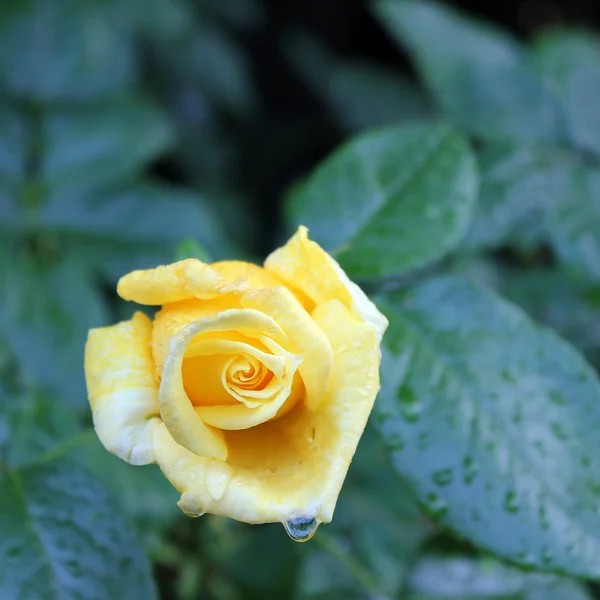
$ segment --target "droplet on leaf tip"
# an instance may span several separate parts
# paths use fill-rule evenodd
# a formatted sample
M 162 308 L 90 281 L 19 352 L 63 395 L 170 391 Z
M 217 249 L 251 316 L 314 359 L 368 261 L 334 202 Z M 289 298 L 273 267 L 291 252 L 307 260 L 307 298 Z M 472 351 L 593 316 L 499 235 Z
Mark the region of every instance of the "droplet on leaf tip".
M 315 518 L 302 517 L 298 517 L 284 522 L 284 528 L 291 539 L 297 542 L 304 542 L 309 540 L 315 533 L 319 525 Z

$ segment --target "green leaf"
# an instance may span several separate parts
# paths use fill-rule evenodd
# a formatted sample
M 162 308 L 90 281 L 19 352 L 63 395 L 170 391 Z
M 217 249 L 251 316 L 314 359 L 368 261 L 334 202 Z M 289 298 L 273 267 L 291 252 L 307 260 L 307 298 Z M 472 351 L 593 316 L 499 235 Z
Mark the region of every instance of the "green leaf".
M 539 245 L 540 240 L 546 238 L 546 232 L 543 227 L 544 215 L 555 201 L 553 192 L 554 178 L 551 167 L 557 165 L 557 158 L 545 147 L 533 145 L 519 145 L 500 143 L 493 143 L 485 146 L 478 157 L 481 180 L 479 199 L 472 225 L 461 246 L 470 250 L 478 250 L 498 247 L 506 244 L 522 248 Z
M 377 64 L 362 61 L 338 59 L 331 54 L 314 39 L 307 35 L 294 34 L 286 37 L 287 53 L 290 61 L 303 79 L 307 82 L 328 108 L 332 117 L 344 131 L 353 132 L 403 122 L 415 121 L 429 116 L 432 110 L 422 91 L 406 78 L 394 71 Z
M 469 226 L 474 208 L 477 190 L 477 173 L 475 161 L 465 141 L 445 125 L 421 124 L 412 126 L 389 128 L 363 134 L 351 140 L 331 155 L 300 185 L 294 189 L 289 199 L 289 210 L 291 225 L 304 224 L 311 229 L 311 237 L 328 250 L 334 251 L 342 265 L 353 277 L 370 278 L 380 276 L 398 276 L 436 261 L 457 245 Z
M 49 600 L 62 600 L 80 598 L 96 598 L 101 599 L 126 598 L 145 600 L 157 597 L 150 573 L 149 565 L 138 544 L 120 517 L 101 486 L 92 478 L 66 461 L 56 461 L 15 471 L 0 471 L 0 532 L 0 560 L 3 566 L 0 572 L 0 595 L 4 598 L 41 598 Z
M 139 98 L 129 97 L 105 102 L 100 105 L 86 105 L 62 111 L 54 110 L 43 114 L 44 159 L 40 175 L 50 193 L 63 193 L 65 188 L 82 188 L 86 190 L 97 186 L 115 183 L 141 170 L 151 160 L 167 149 L 174 139 L 174 132 L 168 119 L 154 104 Z
M 3 309 L 0 315 L 0 330 L 20 364 L 26 380 L 50 390 L 73 403 L 81 403 L 85 397 L 85 385 L 82 366 L 84 344 L 90 327 L 103 325 L 109 320 L 106 306 L 99 293 L 89 269 L 80 256 L 70 255 L 54 266 L 44 268 L 25 257 L 12 261 L 0 261 L 0 273 L 5 281 L 1 301 Z
M 589 32 L 573 30 L 555 30 L 542 35 L 536 41 L 533 51 L 534 64 L 548 85 L 562 102 L 564 106 L 568 129 L 573 140 L 579 147 L 600 153 L 600 119 L 597 108 L 600 103 L 600 40 Z
M 78 0 L 55 0 L 50 3 L 45 0 L 6 0 L 0 8 L 0 84 L 14 96 L 44 101 L 61 101 L 89 99 L 119 91 L 130 86 L 135 78 L 135 61 L 132 24 L 122 17 L 118 2 L 82 2 Z
M 0 104 L 0 189 L 4 190 L 9 185 L 16 186 L 25 176 L 25 160 L 28 143 L 28 134 L 26 121 L 15 108 Z
M 382 389 L 376 407 L 380 430 L 390 450 L 395 470 L 408 480 L 429 512 L 475 545 L 522 565 L 587 577 L 599 577 L 600 527 L 597 517 L 600 480 L 594 466 L 600 458 L 597 429 L 600 424 L 600 380 L 579 354 L 551 331 L 535 325 L 520 310 L 489 291 L 457 278 L 445 277 L 430 280 L 404 293 L 391 293 L 380 299 L 380 307 L 390 319 L 382 368 Z
M 570 162 L 553 169 L 548 196 L 551 200 L 551 208 L 545 216 L 549 240 L 561 263 L 575 273 L 596 282 L 600 281 L 600 169 L 591 168 L 581 163 Z
M 213 259 L 205 249 L 193 239 L 185 239 L 177 247 L 175 254 L 175 260 L 178 261 L 184 260 L 190 258 L 196 258 L 206 263 L 213 262 Z
M 550 267 L 524 268 L 508 267 L 484 259 L 468 257 L 454 262 L 450 267 L 452 273 L 468 278 L 481 285 L 492 288 L 505 297 L 520 306 L 533 319 L 552 328 L 572 343 L 594 363 L 600 359 L 600 308 L 595 305 L 590 297 L 592 291 L 578 281 L 568 277 L 562 270 Z
M 415 566 L 410 578 L 409 587 L 410 591 L 409 600 L 433 600 L 437 599 L 456 600 L 592 600 L 584 585 L 575 581 L 554 576 L 526 573 L 505 565 L 491 558 L 430 554 L 422 557 Z
M 102 483 L 116 501 L 122 513 L 136 530 L 137 536 L 147 550 L 156 550 L 167 530 L 182 513 L 176 503 L 181 495 L 171 485 L 156 465 L 132 466 L 108 452 L 94 435 L 89 443 L 79 446 L 74 455 L 83 467 Z
M 3 442 L 0 438 L 0 462 L 8 465 L 12 468 L 26 465 L 39 458 L 42 454 L 56 450 L 63 444 L 77 443 L 80 430 L 79 416 L 73 408 L 56 396 L 51 396 L 35 390 L 22 391 L 8 395 L 0 405 L 0 418 L 5 424 L 6 431 Z
M 310 546 L 308 545 L 299 579 L 300 598 L 397 597 L 404 584 L 410 568 L 420 548 L 430 533 L 430 526 L 419 514 L 415 499 L 405 484 L 396 477 L 386 461 L 383 445 L 372 428 L 367 427 L 350 468 L 344 487 L 344 494 L 340 497 L 333 522 L 319 530 Z
M 425 0 L 377 0 L 374 5 L 376 15 L 382 24 L 410 52 L 422 77 L 440 106 L 456 124 L 470 134 L 487 139 L 509 138 L 554 140 L 563 137 L 560 108 L 552 94 L 544 88 L 528 66 L 520 45 L 506 34 L 486 24 L 462 15 L 448 7 Z

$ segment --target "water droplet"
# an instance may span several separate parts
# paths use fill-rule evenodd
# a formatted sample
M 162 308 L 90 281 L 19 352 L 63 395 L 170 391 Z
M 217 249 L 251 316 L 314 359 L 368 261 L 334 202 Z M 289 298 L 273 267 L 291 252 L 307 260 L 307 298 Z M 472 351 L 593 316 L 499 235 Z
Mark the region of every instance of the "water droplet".
M 477 476 L 480 468 L 478 463 L 470 457 L 465 457 L 463 461 L 463 479 L 466 484 L 472 483 Z
M 504 501 L 504 507 L 507 512 L 514 514 L 519 511 L 518 499 L 516 493 L 513 491 L 509 491 L 505 494 Z
M 550 549 L 548 546 L 544 546 L 541 550 L 540 557 L 542 564 L 547 565 L 548 565 L 553 562 L 553 557 Z
M 183 513 L 187 516 L 193 518 L 195 518 L 203 516 L 206 513 L 202 512 L 197 512 L 185 510 L 183 510 Z
M 538 510 L 538 514 L 540 522 L 542 529 L 546 530 L 550 528 L 550 522 L 548 518 L 546 505 L 544 503 L 540 503 Z
M 411 404 L 402 405 L 402 413 L 406 421 L 410 422 L 414 422 L 418 420 L 421 414 L 422 410 L 422 405 L 416 401 L 415 403 Z
M 197 474 L 196 472 L 192 472 L 189 474 L 189 478 L 192 480 L 195 480 L 197 478 Z
M 447 468 L 434 472 L 432 477 L 434 482 L 440 487 L 444 487 L 451 484 L 453 480 L 453 472 L 451 468 Z
M 362 344 L 361 339 L 358 338 L 353 341 L 352 345 L 357 348 L 361 347 Z
M 562 440 L 567 440 L 569 437 L 569 435 L 565 428 L 563 424 L 559 422 L 551 422 L 551 428 L 556 437 Z
M 284 523 L 284 528 L 291 539 L 297 542 L 304 542 L 310 539 L 315 533 L 318 527 L 318 524 L 315 518 L 303 517 L 297 517 L 292 519 L 291 519 Z
M 418 437 L 417 444 L 417 448 L 420 450 L 425 450 L 429 448 L 430 444 L 430 437 L 428 433 L 424 432 L 422 432 Z
M 520 566 L 526 568 L 530 568 L 534 566 L 535 562 L 533 556 L 527 552 L 523 551 L 517 553 L 517 561 L 519 562 Z
M 390 433 L 386 438 L 387 445 L 394 450 L 402 450 L 405 446 L 405 441 L 403 436 L 399 433 Z
M 438 495 L 434 493 L 429 493 L 426 498 L 424 505 L 428 512 L 435 518 L 439 518 L 445 513 L 447 509 L 447 505 L 445 500 Z
M 471 518 L 474 522 L 478 522 L 482 520 L 481 514 L 477 508 L 473 508 L 471 511 Z
M 343 343 L 339 346 L 338 351 L 339 352 L 345 352 L 347 349 L 347 344 L 345 343 Z
M 419 417 L 422 411 L 422 405 L 417 399 L 412 389 L 406 386 L 401 386 L 397 393 L 397 397 L 400 403 L 402 413 L 405 419 L 410 422 L 415 422 Z
M 74 577 L 80 577 L 83 573 L 82 569 L 80 565 L 77 561 L 73 560 L 69 560 L 66 564 L 68 570 L 70 574 Z
M 523 418 L 523 414 L 522 407 L 521 405 L 517 405 L 514 410 L 513 415 L 512 413 L 511 419 L 513 423 L 518 424 L 522 422 Z
M 556 404 L 559 405 L 565 405 L 566 401 L 562 394 L 559 392 L 554 390 L 550 392 L 549 396 L 551 401 Z
M 508 382 L 513 382 L 517 381 L 515 375 L 508 369 L 506 368 L 501 371 L 501 378 Z

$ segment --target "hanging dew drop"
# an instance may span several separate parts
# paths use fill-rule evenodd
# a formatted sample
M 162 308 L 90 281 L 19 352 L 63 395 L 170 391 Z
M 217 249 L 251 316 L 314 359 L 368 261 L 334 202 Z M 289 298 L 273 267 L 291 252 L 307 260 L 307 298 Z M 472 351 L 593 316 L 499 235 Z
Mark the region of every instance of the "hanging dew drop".
M 304 542 L 310 539 L 317 530 L 318 524 L 315 518 L 301 517 L 296 517 L 298 518 L 291 519 L 284 523 L 284 528 L 291 539 L 297 542 Z

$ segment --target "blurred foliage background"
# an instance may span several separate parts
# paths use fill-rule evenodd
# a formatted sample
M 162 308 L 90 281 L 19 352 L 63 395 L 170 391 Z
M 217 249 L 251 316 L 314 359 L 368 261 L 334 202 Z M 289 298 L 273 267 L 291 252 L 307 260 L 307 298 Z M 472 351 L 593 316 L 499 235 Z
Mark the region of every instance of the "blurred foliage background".
M 248 598 L 348 598 L 582 600 L 600 596 L 597 585 L 519 570 L 481 553 L 459 535 L 435 524 L 436 506 L 424 507 L 393 471 L 370 424 L 361 443 L 331 525 L 323 526 L 309 544 L 292 544 L 279 524 L 253 527 L 209 516 L 191 521 L 178 512 L 176 493 L 153 466 L 134 469 L 105 452 L 94 437 L 85 395 L 82 356 L 87 329 L 128 317 L 133 311 L 113 293 L 116 281 L 122 273 L 192 255 L 257 261 L 287 237 L 284 196 L 293 185 L 341 142 L 368 128 L 427 119 L 449 118 L 474 144 L 483 172 L 479 211 L 471 231 L 443 268 L 494 287 L 579 347 L 597 367 L 600 356 L 600 256 L 598 252 L 600 216 L 600 178 L 586 168 L 600 165 L 600 4 L 594 0 L 512 0 L 504 2 L 446 2 L 441 5 L 489 23 L 465 26 L 453 13 L 428 13 L 428 2 L 401 23 L 377 6 L 354 0 L 3 0 L 0 6 L 0 598 L 158 598 L 234 600 Z M 553 143 L 565 126 L 577 144 L 575 178 L 587 178 L 587 199 L 578 204 L 563 172 L 548 177 L 548 170 L 565 163 L 564 146 Z M 495 46 L 503 35 L 528 48 L 527 65 L 509 61 Z M 541 200 L 554 194 L 563 219 L 559 223 Z M 451 61 L 467 57 L 474 67 L 458 78 Z M 557 97 L 567 107 L 560 120 L 552 120 Z M 540 89 L 528 73 L 532 65 L 548 86 Z M 572 79 L 573 68 L 588 70 Z

